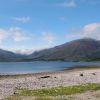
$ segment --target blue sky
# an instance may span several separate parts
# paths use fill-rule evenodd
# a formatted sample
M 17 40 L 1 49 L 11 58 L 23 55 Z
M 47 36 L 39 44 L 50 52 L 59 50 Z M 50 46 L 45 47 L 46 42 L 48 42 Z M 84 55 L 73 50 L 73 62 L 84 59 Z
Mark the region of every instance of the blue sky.
M 59 45 L 64 43 L 75 39 L 87 37 L 91 38 L 100 39 L 100 0 L 0 0 L 0 48 L 20 52 L 26 52 L 30 53 L 31 51 L 38 50 L 45 48 L 49 48 L 54 46 Z

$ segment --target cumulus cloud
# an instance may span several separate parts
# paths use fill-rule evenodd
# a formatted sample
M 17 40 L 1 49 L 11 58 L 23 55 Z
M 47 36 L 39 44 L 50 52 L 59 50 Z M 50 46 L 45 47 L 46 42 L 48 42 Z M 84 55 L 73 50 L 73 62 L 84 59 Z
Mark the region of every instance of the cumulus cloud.
M 88 37 L 96 39 L 100 39 L 100 23 L 92 23 L 94 24 L 89 24 L 85 26 L 84 27 L 82 31 L 84 36 L 84 37 Z
M 16 53 L 23 54 L 27 54 L 28 55 L 33 53 L 35 51 L 31 49 L 24 49 L 22 50 L 18 49 L 20 50 L 14 49 L 16 50 L 11 50 L 14 51 Z
M 27 50 L 25 45 L 25 47 L 21 46 L 17 45 L 19 46 L 14 47 L 13 45 L 13 48 L 9 48 L 8 50 L 9 50 L 16 53 L 21 54 L 28 54 L 28 55 L 33 53 L 34 51 L 32 48 L 28 49 Z M 6 48 L 6 50 L 7 50 L 7 49 Z
M 31 18 L 28 16 L 25 16 L 21 17 L 13 17 L 13 20 L 16 21 L 25 23 L 30 21 Z
M 13 27 L 9 29 L 10 33 L 11 33 L 12 37 L 15 41 L 21 41 L 26 40 L 31 38 L 25 34 L 27 33 L 25 33 L 21 28 L 15 27 Z
M 23 41 L 31 38 L 32 37 L 26 34 L 28 33 L 24 32 L 25 31 L 20 28 L 16 27 L 12 27 L 8 29 L 0 29 L 0 42 L 2 42 L 8 38 L 12 38 L 14 41 L 18 42 L 19 41 Z
M 76 7 L 77 5 L 75 1 L 73 0 L 65 0 L 67 1 L 57 4 L 57 6 L 62 7 Z
M 0 43 L 8 37 L 8 34 L 6 30 L 2 29 L 0 29 Z
M 53 42 L 55 39 L 55 37 L 53 33 L 48 32 L 44 32 L 42 33 L 43 37 L 43 41 L 44 40 L 50 43 L 54 43 Z
M 76 30 L 69 34 L 66 34 L 66 38 L 69 40 L 71 40 L 81 38 L 91 38 L 95 39 L 100 40 L 100 23 L 93 23 L 91 24 L 86 25 L 81 29 L 76 31 Z
M 94 24 L 89 24 L 85 26 L 84 25 L 83 31 L 87 33 L 90 33 L 95 31 L 99 29 L 100 27 L 100 23 L 92 23 Z

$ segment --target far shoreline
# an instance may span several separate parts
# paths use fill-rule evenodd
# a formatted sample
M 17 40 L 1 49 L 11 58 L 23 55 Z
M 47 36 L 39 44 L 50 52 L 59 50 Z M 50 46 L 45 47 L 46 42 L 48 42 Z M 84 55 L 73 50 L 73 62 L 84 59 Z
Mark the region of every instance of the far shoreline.
M 30 73 L 21 73 L 15 74 L 17 73 L 13 74 L 1 74 L 0 72 L 0 79 L 5 78 L 15 78 L 26 77 L 35 76 L 48 75 L 57 74 L 66 73 L 80 71 L 86 70 L 90 70 L 94 69 L 92 70 L 96 69 L 100 69 L 100 66 L 73 66 L 75 67 L 70 67 L 63 70 L 54 71 L 46 72 Z

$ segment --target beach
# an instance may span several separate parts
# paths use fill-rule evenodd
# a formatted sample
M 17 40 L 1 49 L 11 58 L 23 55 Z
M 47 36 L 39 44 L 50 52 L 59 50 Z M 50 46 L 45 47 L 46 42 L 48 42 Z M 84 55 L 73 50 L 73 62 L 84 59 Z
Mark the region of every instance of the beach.
M 90 83 L 100 83 L 100 69 L 98 68 L 93 68 L 89 69 L 78 69 L 68 70 L 56 72 L 46 73 L 48 72 L 44 73 L 31 74 L 21 75 L 1 75 L 0 78 L 0 99 L 2 99 L 14 94 L 16 89 L 26 89 L 31 90 L 38 89 L 49 88 L 63 86 L 63 87 L 79 85 Z

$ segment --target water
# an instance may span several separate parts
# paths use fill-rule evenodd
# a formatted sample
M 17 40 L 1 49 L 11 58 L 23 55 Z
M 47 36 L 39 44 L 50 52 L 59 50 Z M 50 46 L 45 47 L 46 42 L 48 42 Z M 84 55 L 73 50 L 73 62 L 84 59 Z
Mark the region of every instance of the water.
M 35 61 L 33 62 L 1 62 L 0 65 L 0 74 L 21 74 L 32 73 L 47 72 L 57 71 L 66 69 L 70 67 L 81 66 L 86 66 L 90 65 L 94 66 L 92 65 L 100 66 L 100 62 L 71 62 L 57 61 Z

